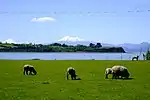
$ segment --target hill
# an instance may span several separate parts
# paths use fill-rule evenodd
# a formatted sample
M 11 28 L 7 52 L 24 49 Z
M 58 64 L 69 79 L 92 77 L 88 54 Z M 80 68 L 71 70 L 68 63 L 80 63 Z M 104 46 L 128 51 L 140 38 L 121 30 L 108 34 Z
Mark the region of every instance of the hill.
M 63 43 L 59 43 L 43 44 L 31 44 L 33 43 L 26 44 L 22 44 L 6 43 L 1 43 L 0 46 L 0 52 L 103 52 L 107 53 L 110 52 L 117 53 L 122 52 L 120 53 L 125 53 L 124 49 L 121 47 L 102 47 L 101 43 L 100 43 L 92 44 L 94 43 L 89 44 L 89 46 L 79 44 L 75 45 L 69 45 L 69 44 L 67 45 Z

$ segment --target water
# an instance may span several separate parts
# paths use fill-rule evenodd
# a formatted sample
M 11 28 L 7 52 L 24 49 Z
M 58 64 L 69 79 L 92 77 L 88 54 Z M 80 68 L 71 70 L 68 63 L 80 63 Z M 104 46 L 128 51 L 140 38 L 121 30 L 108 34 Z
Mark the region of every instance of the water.
M 19 53 L 12 53 L 0 52 L 0 59 L 5 59 L 20 60 L 33 59 L 37 58 L 43 60 L 56 60 L 54 59 L 59 60 L 86 60 L 90 59 L 101 60 L 131 60 L 133 56 L 136 56 L 140 54 L 139 52 L 129 53 L 21 53 L 23 52 Z M 140 55 L 139 60 L 143 60 L 143 57 L 141 53 L 141 57 Z

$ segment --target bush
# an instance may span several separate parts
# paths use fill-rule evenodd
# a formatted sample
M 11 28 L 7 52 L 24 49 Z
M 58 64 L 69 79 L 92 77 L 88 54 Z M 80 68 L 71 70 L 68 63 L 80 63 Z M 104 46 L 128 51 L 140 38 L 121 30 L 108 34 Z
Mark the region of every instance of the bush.
M 150 60 L 150 51 L 148 50 L 146 54 L 146 60 Z

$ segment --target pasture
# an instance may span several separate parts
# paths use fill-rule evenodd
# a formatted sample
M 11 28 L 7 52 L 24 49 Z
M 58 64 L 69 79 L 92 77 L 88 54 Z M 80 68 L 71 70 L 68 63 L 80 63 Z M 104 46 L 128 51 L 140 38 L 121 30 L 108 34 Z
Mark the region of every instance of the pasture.
M 51 61 L 45 60 L 17 60 L 0 60 L 0 100 L 150 100 L 150 61 L 120 61 L 86 60 L 74 61 L 72 60 L 59 60 L 61 61 L 55 60 Z M 114 65 L 122 65 L 126 66 L 129 70 L 131 74 L 132 80 L 119 80 L 105 79 L 104 71 L 106 67 L 111 67 Z M 23 64 L 32 64 L 37 71 L 37 76 L 23 76 Z M 66 80 L 66 71 L 69 66 L 71 66 L 75 68 L 81 80 Z M 108 77 L 111 78 L 111 75 Z

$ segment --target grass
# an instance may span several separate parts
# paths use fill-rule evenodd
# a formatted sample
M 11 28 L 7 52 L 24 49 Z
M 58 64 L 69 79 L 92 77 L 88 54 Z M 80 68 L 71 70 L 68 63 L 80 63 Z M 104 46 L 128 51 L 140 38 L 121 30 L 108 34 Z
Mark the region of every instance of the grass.
M 4 60 L 0 60 L 0 100 L 150 100 L 150 62 L 148 61 L 100 61 L 96 60 L 74 61 L 70 61 L 72 60 L 64 61 L 66 60 L 59 61 L 55 60 L 53 61 L 31 60 L 26 61 Z M 106 67 L 110 67 L 117 64 L 126 66 L 128 68 L 131 73 L 132 80 L 117 80 L 105 79 L 105 77 L 104 72 Z M 68 66 L 73 66 L 77 71 L 77 73 L 82 80 L 66 80 L 65 75 L 66 70 Z M 25 64 L 30 64 L 34 65 L 38 73 L 36 76 L 24 76 L 23 73 L 23 65 Z M 111 78 L 111 75 L 108 77 Z

